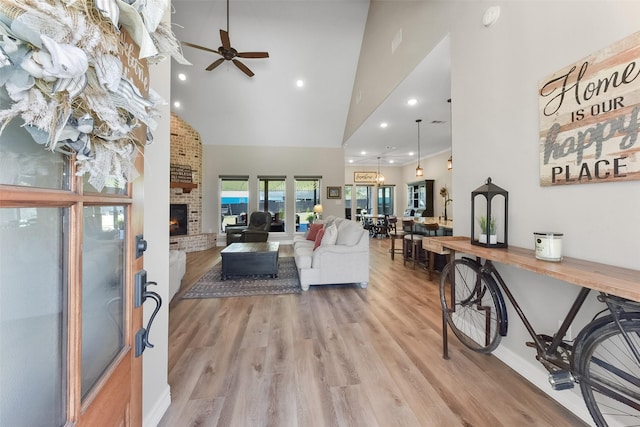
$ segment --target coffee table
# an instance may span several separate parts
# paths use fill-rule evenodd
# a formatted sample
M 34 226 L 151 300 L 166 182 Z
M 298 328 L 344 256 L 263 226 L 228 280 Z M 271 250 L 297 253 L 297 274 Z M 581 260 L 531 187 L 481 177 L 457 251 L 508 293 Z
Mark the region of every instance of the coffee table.
M 265 275 L 269 275 L 274 278 L 277 277 L 278 267 L 278 262 L 279 242 L 262 242 L 258 243 L 233 243 L 221 251 L 222 262 L 221 279 L 224 280 L 231 276 Z

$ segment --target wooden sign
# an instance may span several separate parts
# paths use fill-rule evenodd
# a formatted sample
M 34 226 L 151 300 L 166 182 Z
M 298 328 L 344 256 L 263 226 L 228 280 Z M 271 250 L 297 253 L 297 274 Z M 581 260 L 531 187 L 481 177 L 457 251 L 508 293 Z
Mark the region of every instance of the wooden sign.
M 170 167 L 170 181 L 180 183 L 192 183 L 192 170 L 189 165 L 185 165 L 171 164 Z
M 640 104 L 640 31 L 586 58 L 568 66 L 541 81 L 539 91 L 540 151 L 540 185 L 547 186 L 635 180 L 640 179 L 640 144 L 638 140 Z
M 377 179 L 377 173 L 375 172 L 354 172 L 354 183 L 375 183 Z

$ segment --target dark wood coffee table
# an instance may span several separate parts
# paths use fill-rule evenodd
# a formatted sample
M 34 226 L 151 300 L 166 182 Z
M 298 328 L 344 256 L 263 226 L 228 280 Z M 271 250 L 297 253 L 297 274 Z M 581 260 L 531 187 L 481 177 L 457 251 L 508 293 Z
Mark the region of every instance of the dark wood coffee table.
M 231 276 L 265 275 L 269 275 L 274 278 L 277 277 L 278 269 L 278 262 L 279 242 L 264 242 L 260 243 L 233 243 L 221 251 L 222 262 L 221 279 L 224 280 Z

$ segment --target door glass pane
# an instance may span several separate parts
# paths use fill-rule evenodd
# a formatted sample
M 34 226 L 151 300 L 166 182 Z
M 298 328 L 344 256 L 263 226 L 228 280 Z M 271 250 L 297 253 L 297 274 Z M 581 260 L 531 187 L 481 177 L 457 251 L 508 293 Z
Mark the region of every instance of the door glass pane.
M 63 237 L 67 234 L 67 209 L 57 208 L 0 208 L 0 426 L 27 426 L 40 427 L 65 425 L 66 416 L 67 376 L 66 297 L 67 293 L 66 264 L 67 245 Z
M 123 347 L 124 341 L 124 309 L 125 251 L 125 231 L 121 225 L 126 222 L 124 206 L 89 206 L 84 208 L 82 256 L 83 256 L 82 271 L 82 392 L 83 399 L 100 378 Z
M 123 195 L 127 195 L 127 185 L 124 183 L 118 183 L 114 178 L 107 179 L 104 186 L 100 192 L 91 184 L 89 182 L 89 174 L 83 174 L 83 188 L 86 193 L 97 193 L 106 194 Z
M 19 118 L 10 122 L 0 135 L 0 184 L 56 189 L 69 189 L 68 170 L 68 161 L 67 157 L 59 153 L 52 152 L 43 145 L 36 143 L 28 132 L 22 127 Z M 0 108 L 2 103 L 0 100 Z

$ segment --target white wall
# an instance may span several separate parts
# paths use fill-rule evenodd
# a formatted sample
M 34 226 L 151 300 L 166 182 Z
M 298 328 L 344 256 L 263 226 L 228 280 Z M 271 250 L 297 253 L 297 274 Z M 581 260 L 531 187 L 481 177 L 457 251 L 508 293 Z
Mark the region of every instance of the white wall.
M 322 176 L 321 201 L 324 209 L 323 216 L 333 215 L 344 216 L 344 199 L 326 199 L 326 186 L 344 186 L 344 153 L 342 148 L 323 148 L 263 147 L 203 145 L 202 221 L 202 232 L 217 232 L 220 228 L 219 195 L 219 175 L 236 175 L 249 176 L 249 186 L 254 190 L 249 201 L 250 211 L 258 210 L 257 190 L 258 186 L 257 176 L 287 176 L 287 195 L 294 195 L 294 176 Z M 269 241 L 291 241 L 295 230 L 295 219 L 294 215 L 295 201 L 294 197 L 286 197 L 285 233 L 270 233 Z M 219 244 L 224 243 L 221 238 L 217 240 Z
M 170 404 L 170 391 L 168 383 L 168 325 L 169 303 L 168 299 L 169 261 L 169 236 L 167 229 L 169 218 L 169 168 L 170 146 L 170 111 L 167 105 L 162 108 L 158 128 L 153 132 L 154 142 L 145 148 L 144 159 L 144 236 L 148 243 L 148 249 L 144 255 L 144 266 L 149 281 L 157 282 L 158 286 L 150 286 L 149 290 L 159 293 L 163 301 L 162 307 L 155 319 L 150 332 L 149 340 L 155 348 L 147 348 L 143 354 L 143 426 L 148 427 L 156 426 Z M 168 59 L 159 64 L 150 66 L 150 86 L 166 101 L 170 101 L 170 85 L 165 83 L 170 81 L 171 63 Z M 153 301 L 148 301 L 144 306 L 144 323 L 145 327 L 154 308 Z

